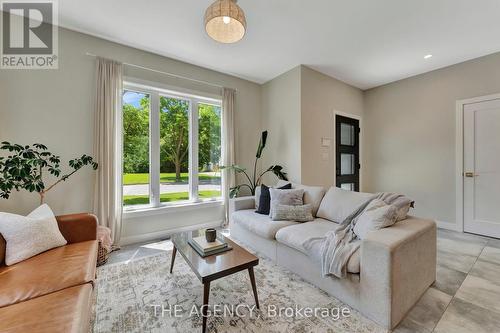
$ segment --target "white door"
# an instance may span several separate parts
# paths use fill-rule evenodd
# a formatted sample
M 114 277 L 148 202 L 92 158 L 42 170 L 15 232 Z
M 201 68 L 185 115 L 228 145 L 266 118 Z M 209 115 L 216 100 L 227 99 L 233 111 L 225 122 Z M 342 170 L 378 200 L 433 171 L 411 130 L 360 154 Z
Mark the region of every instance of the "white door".
M 464 231 L 492 237 L 500 238 L 500 99 L 464 105 Z

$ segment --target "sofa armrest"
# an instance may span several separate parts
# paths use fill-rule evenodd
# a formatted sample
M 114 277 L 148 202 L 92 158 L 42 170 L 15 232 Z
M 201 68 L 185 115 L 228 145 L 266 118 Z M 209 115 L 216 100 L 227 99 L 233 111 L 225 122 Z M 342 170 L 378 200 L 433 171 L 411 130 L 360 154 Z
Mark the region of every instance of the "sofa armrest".
M 393 226 L 370 233 L 362 242 L 361 251 L 360 294 L 362 298 L 363 308 L 369 309 L 370 317 L 375 318 L 380 322 L 386 323 L 387 328 L 391 329 L 399 323 L 427 289 L 436 280 L 436 262 L 437 246 L 436 225 L 434 221 L 412 217 L 408 217 L 406 220 L 399 222 Z
M 255 207 L 255 200 L 254 196 L 244 196 L 246 197 L 241 197 L 230 199 L 229 204 L 229 215 L 231 216 L 235 211 L 249 209 L 254 209 Z
M 86 213 L 81 213 L 77 214 L 62 215 L 56 217 L 60 231 L 69 244 L 74 243 L 86 241 L 91 240 L 96 240 L 97 226 L 97 218 L 95 215 Z

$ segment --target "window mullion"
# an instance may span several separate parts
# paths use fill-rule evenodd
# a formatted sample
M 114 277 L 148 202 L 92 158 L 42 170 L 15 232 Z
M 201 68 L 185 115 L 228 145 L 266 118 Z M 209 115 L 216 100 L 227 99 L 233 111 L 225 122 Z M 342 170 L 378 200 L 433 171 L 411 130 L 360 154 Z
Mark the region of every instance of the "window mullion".
M 190 200 L 194 202 L 199 201 L 198 186 L 198 130 L 198 101 L 191 98 L 190 102 L 189 119 L 189 188 Z
M 160 98 L 158 92 L 153 92 L 151 95 L 151 101 L 150 138 L 150 204 L 154 207 L 160 207 L 160 126 L 159 122 L 160 116 Z

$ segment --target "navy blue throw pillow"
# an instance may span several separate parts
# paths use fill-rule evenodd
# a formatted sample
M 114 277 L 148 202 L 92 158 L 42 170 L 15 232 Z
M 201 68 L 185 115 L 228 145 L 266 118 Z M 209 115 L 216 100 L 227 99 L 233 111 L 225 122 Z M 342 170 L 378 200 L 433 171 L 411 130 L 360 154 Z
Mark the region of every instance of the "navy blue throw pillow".
M 261 186 L 261 194 L 260 194 L 258 210 L 254 211 L 257 213 L 265 215 L 269 215 L 270 211 L 270 203 L 271 199 L 270 194 L 269 187 L 263 184 Z M 292 187 L 291 183 L 287 184 L 277 189 L 291 189 Z

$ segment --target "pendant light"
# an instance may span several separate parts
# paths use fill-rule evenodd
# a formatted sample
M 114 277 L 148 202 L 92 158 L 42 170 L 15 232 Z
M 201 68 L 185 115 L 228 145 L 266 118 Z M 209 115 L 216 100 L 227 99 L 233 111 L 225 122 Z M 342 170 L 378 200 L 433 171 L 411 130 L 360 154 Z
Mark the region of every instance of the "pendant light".
M 222 43 L 235 43 L 242 39 L 245 34 L 246 28 L 246 22 L 245 15 L 242 9 L 236 4 L 236 0 L 216 0 L 211 6 L 206 9 L 204 21 L 207 34 L 213 39 Z

